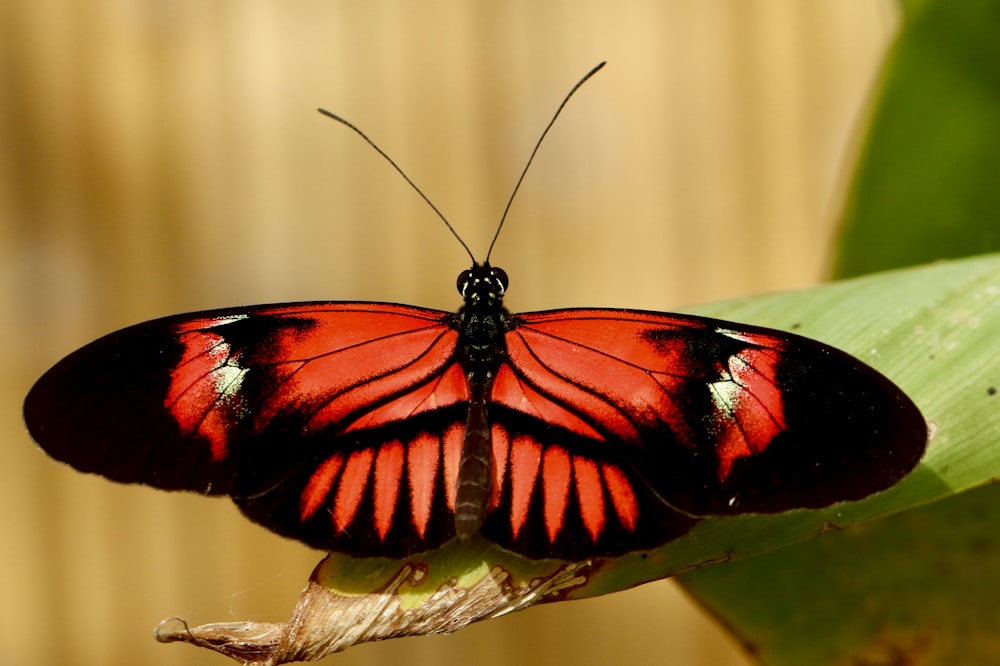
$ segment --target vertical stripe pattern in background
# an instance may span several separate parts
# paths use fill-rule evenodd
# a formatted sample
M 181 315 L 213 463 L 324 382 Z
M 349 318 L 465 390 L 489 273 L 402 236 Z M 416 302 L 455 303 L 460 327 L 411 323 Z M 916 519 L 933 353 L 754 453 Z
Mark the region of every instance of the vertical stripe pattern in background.
M 222 658 L 184 646 L 156 644 L 151 628 L 174 613 L 196 622 L 244 619 L 284 621 L 319 554 L 248 523 L 230 503 L 117 485 L 59 466 L 33 446 L 20 419 L 20 403 L 32 381 L 60 357 L 97 336 L 128 324 L 175 312 L 249 303 L 321 299 L 384 300 L 455 310 L 454 280 L 468 258 L 414 193 L 355 134 L 315 113 L 323 105 L 366 130 L 434 200 L 481 258 L 527 153 L 569 84 L 602 59 L 610 65 L 577 95 L 548 138 L 515 203 L 492 259 L 513 275 L 507 302 L 515 311 L 584 306 L 675 309 L 686 304 L 815 283 L 823 277 L 840 192 L 877 73 L 898 21 L 891 2 L 697 0 L 469 3 L 457 0 L 287 3 L 82 0 L 8 0 L 0 10 L 0 249 L 0 521 L 0 637 L 5 663 L 19 665 L 219 664 Z M 446 636 L 357 647 L 336 658 L 338 664 L 661 664 L 746 664 L 738 650 L 667 582 L 604 598 L 540 607 Z

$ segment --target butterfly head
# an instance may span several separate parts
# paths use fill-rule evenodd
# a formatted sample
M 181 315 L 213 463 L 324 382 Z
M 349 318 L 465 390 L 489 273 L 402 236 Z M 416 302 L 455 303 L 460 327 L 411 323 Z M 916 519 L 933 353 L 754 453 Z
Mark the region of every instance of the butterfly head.
M 478 305 L 495 306 L 501 304 L 509 282 L 509 278 L 504 270 L 487 264 L 476 264 L 470 269 L 463 271 L 459 276 L 457 282 L 457 288 L 467 305 Z

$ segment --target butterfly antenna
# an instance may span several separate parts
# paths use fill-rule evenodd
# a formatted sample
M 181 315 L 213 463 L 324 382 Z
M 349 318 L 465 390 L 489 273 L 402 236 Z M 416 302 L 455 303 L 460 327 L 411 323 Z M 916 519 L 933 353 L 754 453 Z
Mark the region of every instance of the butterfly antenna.
M 537 152 L 545 137 L 570 99 L 580 87 L 605 66 L 606 61 L 600 63 L 583 76 L 568 92 L 558 107 L 537 141 L 515 185 L 505 207 L 493 238 L 489 246 L 485 262 L 488 263 L 493 248 L 498 238 L 514 199 Z
M 359 128 L 347 120 L 327 110 L 319 107 L 318 112 L 346 126 L 355 132 L 391 165 L 431 208 L 444 223 L 448 229 L 466 251 L 474 263 L 476 263 L 475 257 L 468 246 L 447 219 L 428 197 L 424 193 L 392 159 Z

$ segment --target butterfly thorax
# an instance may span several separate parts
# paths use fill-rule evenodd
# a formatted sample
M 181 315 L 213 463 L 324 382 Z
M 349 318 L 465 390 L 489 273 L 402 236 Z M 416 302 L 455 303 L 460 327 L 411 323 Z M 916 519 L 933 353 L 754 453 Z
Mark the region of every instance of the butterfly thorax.
M 479 264 L 461 273 L 458 279 L 457 287 L 464 300 L 464 305 L 458 314 L 460 337 L 458 348 L 461 364 L 466 373 L 496 369 L 505 354 L 504 336 L 509 316 L 503 306 L 503 299 L 508 283 L 507 274 L 501 269 Z
M 505 272 L 487 264 L 477 265 L 459 275 L 457 287 L 465 302 L 458 315 L 459 340 L 457 352 L 468 385 L 470 400 L 457 485 L 455 508 L 456 533 L 460 539 L 466 539 L 477 533 L 483 523 L 486 505 L 489 497 L 492 472 L 490 427 L 488 416 L 488 403 L 490 391 L 497 371 L 506 357 L 505 335 L 510 316 L 501 303 L 509 281 Z

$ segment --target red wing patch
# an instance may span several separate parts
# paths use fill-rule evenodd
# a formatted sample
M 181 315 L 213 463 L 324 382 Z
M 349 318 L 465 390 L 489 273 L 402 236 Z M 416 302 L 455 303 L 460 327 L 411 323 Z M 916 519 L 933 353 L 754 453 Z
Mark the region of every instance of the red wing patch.
M 750 346 L 729 358 L 727 370 L 721 374 L 719 380 L 710 384 L 717 438 L 716 450 L 719 457 L 718 475 L 721 481 L 726 480 L 736 459 L 761 454 L 777 436 L 786 430 L 783 398 L 777 380 L 777 369 L 781 359 L 781 349 L 762 347 L 748 339 Z
M 186 434 L 198 434 L 210 440 L 215 457 L 223 457 L 227 431 L 236 427 L 253 434 L 265 430 L 277 417 L 303 416 L 301 427 L 313 431 L 333 425 L 339 429 L 351 428 L 351 418 L 362 413 L 364 422 L 353 427 L 374 427 L 468 399 L 467 388 L 452 373 L 428 387 L 428 382 L 452 361 L 458 333 L 441 322 L 443 313 L 434 318 L 421 311 L 403 307 L 372 309 L 346 304 L 337 306 L 261 309 L 251 313 L 188 320 L 177 326 L 177 340 L 183 345 L 182 360 L 173 368 L 165 405 Z M 255 329 L 248 345 L 242 332 L 233 337 L 233 330 L 242 327 Z M 244 388 L 248 373 L 256 375 L 257 387 Z M 375 413 L 370 406 L 381 405 L 391 398 L 396 400 Z

